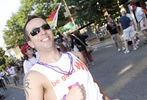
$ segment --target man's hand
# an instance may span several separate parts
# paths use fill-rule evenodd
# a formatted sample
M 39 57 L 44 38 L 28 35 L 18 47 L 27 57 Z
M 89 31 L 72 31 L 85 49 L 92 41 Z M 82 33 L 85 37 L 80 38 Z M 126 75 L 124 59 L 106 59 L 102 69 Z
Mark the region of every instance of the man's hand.
M 77 85 L 79 86 L 75 86 L 71 88 L 69 92 L 66 96 L 66 100 L 84 100 L 85 96 L 84 98 L 84 87 L 81 85 Z

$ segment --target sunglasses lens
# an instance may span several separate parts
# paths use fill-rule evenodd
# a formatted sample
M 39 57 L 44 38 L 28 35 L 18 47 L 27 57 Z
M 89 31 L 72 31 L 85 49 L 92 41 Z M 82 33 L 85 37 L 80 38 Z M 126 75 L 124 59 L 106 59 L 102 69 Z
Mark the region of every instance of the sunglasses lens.
M 34 29 L 30 32 L 31 35 L 34 36 L 40 32 L 40 28 L 36 28 Z
M 50 29 L 50 26 L 47 24 L 43 24 L 42 27 L 42 29 L 46 30 Z

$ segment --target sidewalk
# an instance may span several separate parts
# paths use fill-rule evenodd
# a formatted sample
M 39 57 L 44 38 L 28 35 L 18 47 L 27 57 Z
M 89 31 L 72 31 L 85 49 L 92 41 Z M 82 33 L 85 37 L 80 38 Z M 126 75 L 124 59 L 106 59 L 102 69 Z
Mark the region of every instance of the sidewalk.
M 103 41 L 100 41 L 96 43 L 95 42 L 92 46 L 93 48 L 95 52 L 97 48 L 105 47 L 106 46 L 111 45 L 115 42 L 110 38 L 107 39 Z
M 103 41 L 99 41 L 92 44 L 92 46 L 94 50 L 95 52 L 97 48 L 103 47 L 111 45 L 115 44 L 114 43 L 114 41 L 110 38 L 107 39 Z M 141 34 L 138 34 L 141 41 L 141 42 L 144 41 L 144 35 L 140 33 Z M 122 43 L 123 42 L 124 42 L 122 38 L 121 36 Z

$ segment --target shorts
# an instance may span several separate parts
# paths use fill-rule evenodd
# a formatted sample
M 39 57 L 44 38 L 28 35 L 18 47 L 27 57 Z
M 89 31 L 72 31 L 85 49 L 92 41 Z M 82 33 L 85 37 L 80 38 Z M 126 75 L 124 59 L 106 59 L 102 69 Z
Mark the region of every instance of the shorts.
M 115 42 L 120 42 L 121 40 L 119 34 L 114 34 L 113 33 L 112 38 Z
M 128 28 L 123 30 L 123 35 L 122 36 L 124 40 L 131 40 L 131 38 L 133 38 L 136 34 L 136 33 L 133 28 L 134 27 L 130 26 Z
M 13 77 L 13 81 L 18 81 L 19 79 L 19 77 L 17 75 Z

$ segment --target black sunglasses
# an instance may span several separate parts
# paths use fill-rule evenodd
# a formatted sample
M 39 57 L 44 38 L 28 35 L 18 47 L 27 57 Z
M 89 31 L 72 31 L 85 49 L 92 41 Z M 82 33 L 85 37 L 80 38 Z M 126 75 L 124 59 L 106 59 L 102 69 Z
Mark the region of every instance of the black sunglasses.
M 40 31 L 40 27 L 39 27 L 36 28 L 35 28 L 29 33 L 33 36 L 37 35 Z M 50 29 L 50 26 L 47 24 L 43 24 L 41 27 L 42 29 L 46 30 Z

